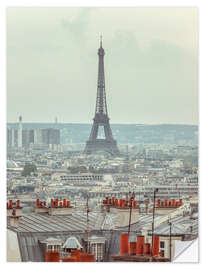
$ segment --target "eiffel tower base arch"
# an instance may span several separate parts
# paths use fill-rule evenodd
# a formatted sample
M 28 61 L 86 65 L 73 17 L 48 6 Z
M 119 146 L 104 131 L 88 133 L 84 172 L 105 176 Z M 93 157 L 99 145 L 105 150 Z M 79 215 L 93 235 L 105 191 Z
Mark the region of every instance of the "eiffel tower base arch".
M 90 140 L 86 142 L 86 146 L 84 152 L 86 154 L 92 154 L 98 152 L 106 152 L 112 155 L 112 156 L 116 156 L 119 155 L 119 151 L 117 146 L 117 142 L 114 140 L 108 141 L 110 140 L 104 139 L 97 139 L 93 141 L 90 141 Z

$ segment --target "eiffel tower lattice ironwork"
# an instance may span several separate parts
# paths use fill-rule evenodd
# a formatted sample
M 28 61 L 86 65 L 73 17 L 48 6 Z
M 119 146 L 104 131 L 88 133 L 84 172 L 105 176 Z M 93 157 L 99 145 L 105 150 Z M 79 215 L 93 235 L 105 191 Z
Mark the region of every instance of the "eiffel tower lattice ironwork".
M 102 40 L 100 40 L 100 47 L 98 50 L 99 62 L 98 69 L 98 73 L 97 94 L 96 103 L 95 116 L 93 120 L 93 124 L 89 138 L 90 139 L 86 142 L 86 146 L 84 152 L 86 154 L 91 154 L 99 151 L 106 152 L 107 152 L 115 156 L 115 155 L 119 155 L 119 151 L 117 146 L 117 142 L 113 138 L 112 132 L 110 127 L 108 114 L 107 109 L 106 97 L 105 88 L 104 63 L 104 55 L 105 53 L 103 48 L 102 47 Z M 100 125 L 104 130 L 105 139 L 97 138 Z

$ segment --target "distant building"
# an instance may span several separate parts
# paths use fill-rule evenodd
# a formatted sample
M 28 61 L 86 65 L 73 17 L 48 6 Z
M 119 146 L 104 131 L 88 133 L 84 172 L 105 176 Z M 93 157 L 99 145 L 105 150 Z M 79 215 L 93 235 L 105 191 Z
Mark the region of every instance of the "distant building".
M 18 148 L 22 148 L 22 116 L 19 117 L 18 132 Z
M 16 129 L 14 129 L 14 147 L 18 147 L 18 130 Z
M 12 146 L 12 129 L 8 129 L 7 127 L 7 146 L 10 147 Z
M 30 146 L 30 144 L 39 145 L 59 145 L 60 143 L 60 131 L 61 130 L 52 128 L 42 129 L 22 129 L 22 118 L 19 118 L 20 120 L 19 124 L 18 129 L 7 129 L 7 146 L 10 147 L 16 147 L 20 148 L 23 147 L 25 148 Z
M 48 129 L 43 129 L 41 130 L 42 138 L 42 143 L 50 145 L 48 144 L 60 144 L 60 130 L 52 128 L 46 128 Z
M 80 181 L 102 181 L 103 179 L 103 175 L 101 174 L 62 174 L 64 175 L 60 175 L 60 180 L 69 181 L 77 181 L 75 182 Z
M 18 130 L 14 129 L 7 129 L 7 147 L 17 147 L 18 143 Z
M 26 130 L 28 129 L 22 131 L 22 143 L 23 147 L 25 147 L 29 146 L 30 142 L 30 130 Z
M 179 168 L 183 167 L 183 160 L 181 159 L 175 159 L 171 161 L 169 165 L 170 168 Z
M 22 121 L 22 116 L 19 117 L 18 129 L 8 129 L 7 127 L 7 147 L 15 147 L 22 148 L 23 144 L 23 138 Z
M 35 129 L 34 132 L 34 144 L 42 144 L 42 134 L 40 129 Z
M 12 129 L 9 131 L 11 138 L 10 139 L 11 143 L 11 147 L 18 147 L 18 130 L 16 129 Z M 10 141 L 7 141 L 7 144 L 9 147 L 8 142 Z

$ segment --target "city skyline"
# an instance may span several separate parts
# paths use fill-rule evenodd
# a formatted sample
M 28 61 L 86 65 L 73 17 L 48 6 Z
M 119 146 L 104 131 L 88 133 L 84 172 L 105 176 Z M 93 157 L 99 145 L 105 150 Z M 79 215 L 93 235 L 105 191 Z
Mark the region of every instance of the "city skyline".
M 187 124 L 198 125 L 197 52 L 197 8 L 192 8 L 8 8 L 7 15 L 7 122 L 17 122 L 20 114 L 23 118 L 23 122 L 54 122 L 56 115 L 59 123 L 91 123 L 95 109 L 97 73 L 97 53 L 100 33 L 103 37 L 103 46 L 105 50 L 105 69 L 107 104 L 111 123 L 132 124 Z

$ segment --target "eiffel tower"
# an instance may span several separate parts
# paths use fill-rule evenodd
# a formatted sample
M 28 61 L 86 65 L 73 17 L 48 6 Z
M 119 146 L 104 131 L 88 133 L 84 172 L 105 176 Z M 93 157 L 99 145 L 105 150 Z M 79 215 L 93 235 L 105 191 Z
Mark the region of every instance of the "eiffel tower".
M 98 49 L 99 63 L 98 70 L 98 75 L 97 92 L 96 103 L 95 116 L 93 120 L 93 124 L 89 138 L 90 139 L 86 142 L 86 146 L 84 152 L 86 154 L 91 154 L 99 151 L 106 152 L 107 152 L 114 156 L 119 155 L 119 151 L 117 146 L 117 142 L 113 138 L 112 132 L 110 127 L 108 114 L 107 109 L 106 97 L 105 88 L 104 65 L 104 55 L 105 53 L 103 48 L 102 47 L 102 38 L 100 41 L 100 48 Z M 97 138 L 100 125 L 104 129 L 105 139 Z

